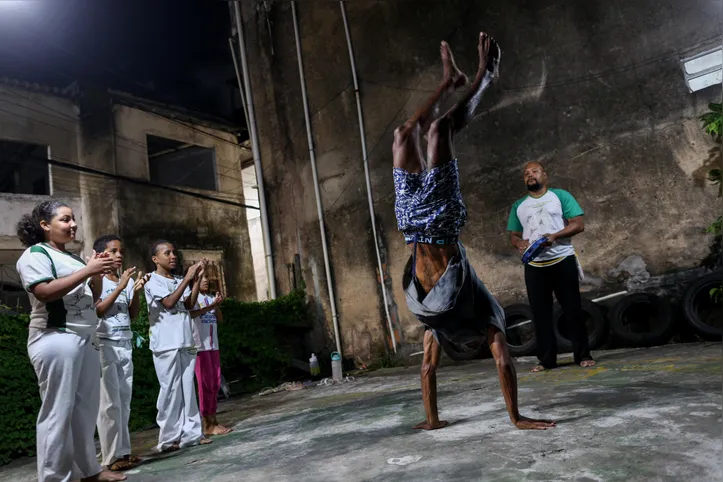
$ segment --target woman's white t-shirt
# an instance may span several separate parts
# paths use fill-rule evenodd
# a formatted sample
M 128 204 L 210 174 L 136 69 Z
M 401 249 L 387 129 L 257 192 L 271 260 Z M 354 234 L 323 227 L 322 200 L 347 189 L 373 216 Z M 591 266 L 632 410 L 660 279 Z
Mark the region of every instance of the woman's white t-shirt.
M 194 331 L 193 332 L 195 344 L 199 351 L 210 351 L 219 349 L 216 311 L 215 309 L 193 319 L 194 325 Z M 198 300 L 193 310 L 199 310 L 212 304 L 215 298 L 205 294 L 199 293 Z
M 185 307 L 184 302 L 191 294 L 190 288 L 186 287 L 182 295 L 174 307 L 170 309 L 166 309 L 161 302 L 165 298 L 174 292 L 183 281 L 181 277 L 166 278 L 154 272 L 144 286 L 144 290 L 148 308 L 150 331 L 150 349 L 154 352 L 162 352 L 170 350 L 194 347 L 195 343 L 193 339 L 192 326 L 189 310 Z
M 133 292 L 134 281 L 130 279 L 127 286 L 119 295 L 103 316 L 99 318 L 97 333 L 99 338 L 115 340 L 130 340 L 132 337 L 131 322 L 129 311 L 129 307 L 133 299 L 134 291 Z M 119 283 L 111 280 L 104 276 L 100 300 L 102 301 L 112 294 L 117 288 Z
M 87 280 L 83 281 L 60 299 L 46 303 L 39 300 L 33 295 L 31 289 L 39 283 L 51 281 L 69 276 L 87 266 L 81 258 L 73 254 L 58 250 L 46 243 L 38 243 L 24 251 L 16 265 L 16 269 L 20 276 L 23 286 L 28 293 L 31 304 L 30 328 L 45 329 L 56 329 L 83 335 L 95 333 L 98 321 L 95 309 L 92 291 Z

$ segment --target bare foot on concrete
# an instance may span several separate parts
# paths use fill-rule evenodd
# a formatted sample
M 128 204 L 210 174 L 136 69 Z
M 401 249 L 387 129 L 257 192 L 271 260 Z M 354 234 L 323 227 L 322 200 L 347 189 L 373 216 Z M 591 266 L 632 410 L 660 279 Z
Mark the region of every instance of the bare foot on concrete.
M 413 429 L 430 430 L 435 430 L 443 428 L 450 424 L 446 421 L 438 421 L 435 423 L 431 424 L 427 421 L 421 423 L 414 426 Z
M 229 433 L 233 431 L 233 429 L 228 428 L 219 424 L 216 424 L 206 433 L 203 435 L 224 435 Z
M 556 426 L 556 422 L 551 420 L 542 420 L 527 418 L 529 417 L 520 416 L 518 420 L 514 424 L 518 429 L 525 430 L 546 430 L 549 428 L 553 428 Z
M 468 83 L 468 77 L 456 66 L 452 52 L 447 42 L 442 40 L 440 47 L 440 53 L 443 64 L 443 73 L 444 79 L 449 81 L 451 85 L 450 90 L 455 90 L 464 86 Z
M 541 365 L 536 365 L 531 371 L 532 373 L 536 373 L 541 372 L 546 370 L 546 368 L 545 367 Z
M 199 444 L 201 445 L 205 445 L 213 443 L 213 441 L 207 438 L 204 437 L 200 439 Z
M 582 360 L 579 365 L 584 368 L 592 367 L 596 365 L 596 362 L 593 360 Z

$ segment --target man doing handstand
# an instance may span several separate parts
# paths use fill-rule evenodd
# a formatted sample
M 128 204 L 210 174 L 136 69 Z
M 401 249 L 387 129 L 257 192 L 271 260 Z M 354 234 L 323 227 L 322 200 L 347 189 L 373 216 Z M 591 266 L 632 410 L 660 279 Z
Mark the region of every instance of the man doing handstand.
M 501 387 L 511 421 L 517 428 L 543 430 L 555 426 L 555 422 L 524 417 L 518 411 L 516 372 L 507 349 L 503 310 L 476 275 L 458 238 L 459 233 L 466 220 L 466 209 L 460 193 L 458 166 L 452 138 L 474 118 L 483 93 L 497 76 L 501 52 L 496 42 L 484 33 L 479 33 L 479 69 L 467 95 L 451 110 L 437 118 L 441 101 L 448 93 L 467 84 L 467 77 L 456 67 L 450 47 L 443 41 L 440 50 L 444 68 L 444 77 L 440 86 L 421 109 L 404 124 L 395 130 L 393 147 L 394 179 L 396 197 L 395 210 L 399 228 L 412 250 L 403 281 L 408 307 L 427 328 L 424 337 L 424 355 L 422 367 L 422 392 L 427 420 L 413 428 L 431 430 L 445 427 L 448 423 L 438 419 L 436 376 L 440 355 L 440 339 L 444 346 L 464 347 L 471 341 L 487 340 L 496 363 Z M 427 159 L 422 155 L 421 136 L 427 133 Z

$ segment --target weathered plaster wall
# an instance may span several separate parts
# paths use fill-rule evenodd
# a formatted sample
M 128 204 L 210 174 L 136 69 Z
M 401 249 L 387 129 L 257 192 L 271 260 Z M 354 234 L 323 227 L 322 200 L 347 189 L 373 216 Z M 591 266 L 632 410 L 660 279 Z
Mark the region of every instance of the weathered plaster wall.
M 71 164 L 79 164 L 78 142 L 79 134 L 79 109 L 71 99 L 0 84 L 0 139 L 48 146 L 53 158 Z M 36 205 L 51 198 L 46 196 L 0 193 L 0 249 L 16 250 L 23 249 L 16 235 L 16 225 L 22 215 L 31 212 Z M 84 213 L 80 197 L 80 176 L 77 172 L 50 165 L 52 197 L 62 199 L 70 204 L 81 227 L 77 234 L 78 244 L 70 249 L 81 249 L 88 234 L 83 228 Z M 48 169 L 47 165 L 40 161 L 36 164 L 38 169 Z
M 449 40 L 460 66 L 470 74 L 477 63 L 476 42 L 479 30 L 489 31 L 503 46 L 500 83 L 484 101 L 486 112 L 456 139 L 469 218 L 462 239 L 481 278 L 503 302 L 524 297 L 523 269 L 504 232 L 511 203 L 526 193 L 519 173 L 524 162 L 545 157 L 552 185 L 572 191 L 586 211 L 587 232 L 575 240 L 585 270 L 604 285 L 607 273 L 630 255 L 640 255 L 654 274 L 696 265 L 709 248 L 704 228 L 721 209 L 714 190 L 704 182 L 712 143 L 702 132 L 697 118 L 711 101 L 720 98 L 720 88 L 688 94 L 678 61 L 685 49 L 720 42 L 721 0 L 621 1 L 541 1 L 479 2 L 458 0 L 445 2 L 409 1 L 346 2 L 359 72 L 377 220 L 392 292 L 395 327 L 404 343 L 419 343 L 422 328 L 406 309 L 400 277 L 408 252 L 396 227 L 390 151 L 393 130 L 434 90 L 441 74 L 438 50 L 440 40 Z M 300 29 L 321 189 L 345 354 L 366 358 L 383 352 L 388 343 L 367 207 L 357 120 L 346 42 L 338 2 L 299 2 Z M 271 222 L 278 292 L 290 290 L 286 267 L 298 253 L 309 294 L 317 302 L 320 323 L 308 341 L 309 349 L 331 348 L 331 322 L 302 107 L 290 2 L 271 2 L 271 34 L 256 1 L 242 2 Z
M 133 246 L 129 262 L 141 266 L 148 266 L 147 246 L 154 240 L 161 238 L 174 242 L 182 250 L 222 250 L 228 294 L 243 300 L 256 301 L 253 265 L 245 209 L 155 188 L 125 184 L 119 191 L 119 206 L 118 217 L 122 235 L 128 244 Z M 126 106 L 116 105 L 113 112 L 113 124 L 115 136 L 115 161 L 118 174 L 148 181 L 148 164 L 146 146 L 146 135 L 153 135 L 215 149 L 219 191 L 203 191 L 204 194 L 237 202 L 244 203 L 240 160 L 246 155 L 240 148 L 218 139 L 236 142 L 232 135 L 198 126 L 192 129 L 159 116 Z

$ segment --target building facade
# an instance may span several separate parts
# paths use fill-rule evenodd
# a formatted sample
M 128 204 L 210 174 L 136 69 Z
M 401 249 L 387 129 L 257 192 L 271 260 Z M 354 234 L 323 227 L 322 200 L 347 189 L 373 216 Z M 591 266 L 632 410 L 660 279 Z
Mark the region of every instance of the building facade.
M 12 306 L 26 304 L 14 266 L 23 249 L 15 233 L 17 221 L 40 202 L 52 198 L 67 201 L 73 208 L 79 227 L 76 242 L 68 249 L 86 257 L 91 253 L 93 240 L 101 234 L 119 234 L 126 245 L 125 265 L 145 271 L 152 269 L 147 245 L 157 239 L 171 240 L 182 252 L 184 267 L 204 256 L 211 260 L 212 288 L 242 300 L 255 301 L 257 297 L 245 204 L 242 162 L 249 157 L 248 150 L 238 142 L 237 127 L 179 107 L 169 106 L 115 91 L 80 90 L 76 87 L 61 90 L 5 79 L 0 85 L 0 252 L 1 303 Z

